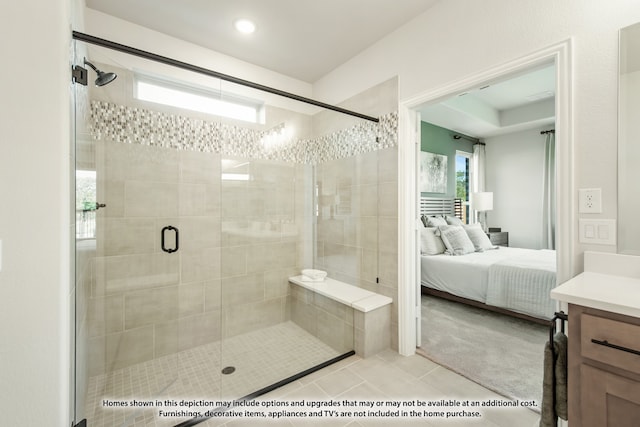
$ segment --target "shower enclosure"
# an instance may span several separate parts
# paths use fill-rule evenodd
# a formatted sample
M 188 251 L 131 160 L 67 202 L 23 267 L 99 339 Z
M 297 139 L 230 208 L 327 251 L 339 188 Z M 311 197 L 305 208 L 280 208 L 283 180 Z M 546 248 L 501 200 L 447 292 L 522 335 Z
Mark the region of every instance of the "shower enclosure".
M 381 275 L 393 275 L 384 259 L 393 257 L 380 241 L 378 231 L 391 223 L 386 214 L 380 215 L 379 191 L 390 191 L 380 177 L 395 175 L 396 115 L 386 114 L 377 122 L 322 107 L 76 40 L 74 64 L 87 62 L 88 85 L 74 84 L 75 111 L 75 249 L 75 423 L 86 420 L 86 426 L 192 425 L 220 402 L 257 396 L 287 379 L 354 353 L 354 320 L 323 297 L 292 288 L 287 279 L 307 267 L 328 270 L 331 277 L 384 293 Z M 118 74 L 102 87 L 94 85 L 94 69 Z M 182 407 L 180 401 L 205 402 L 193 407 Z M 364 97 L 380 96 L 380 89 Z

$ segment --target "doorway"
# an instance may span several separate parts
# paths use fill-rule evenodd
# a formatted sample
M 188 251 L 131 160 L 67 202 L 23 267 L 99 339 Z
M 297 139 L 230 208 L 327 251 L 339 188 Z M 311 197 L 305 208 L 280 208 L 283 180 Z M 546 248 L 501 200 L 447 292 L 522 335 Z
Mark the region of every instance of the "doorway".
M 417 109 L 426 104 L 436 104 L 452 96 L 517 74 L 529 69 L 551 63 L 556 67 L 555 132 L 557 139 L 556 155 L 557 171 L 556 192 L 560 195 L 573 194 L 573 175 L 571 117 L 571 41 L 567 40 L 542 50 L 462 80 L 430 90 L 407 99 L 400 104 L 399 115 L 400 120 L 399 169 L 404 172 L 399 176 L 399 254 L 400 258 L 399 279 L 399 321 L 400 325 L 399 350 L 402 355 L 414 354 L 419 345 L 421 336 L 419 293 L 420 272 L 419 261 L 419 196 L 417 174 L 419 165 L 416 155 L 419 138 L 420 116 Z M 575 273 L 572 259 L 574 210 L 570 197 L 558 197 L 556 237 L 557 261 L 557 282 L 562 283 Z

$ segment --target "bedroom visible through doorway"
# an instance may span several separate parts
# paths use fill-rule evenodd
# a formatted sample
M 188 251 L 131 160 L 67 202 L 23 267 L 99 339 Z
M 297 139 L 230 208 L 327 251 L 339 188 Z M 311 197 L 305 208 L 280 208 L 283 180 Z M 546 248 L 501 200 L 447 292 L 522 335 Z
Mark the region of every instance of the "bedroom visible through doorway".
M 417 107 L 421 117 L 419 193 L 420 213 L 423 226 L 419 232 L 420 251 L 421 345 L 418 352 L 507 397 L 541 401 L 543 352 L 547 325 L 555 310 L 555 302 L 550 299 L 549 292 L 557 283 L 556 252 L 545 245 L 544 197 L 545 167 L 546 134 L 555 128 L 556 64 L 548 62 L 489 81 L 441 100 Z

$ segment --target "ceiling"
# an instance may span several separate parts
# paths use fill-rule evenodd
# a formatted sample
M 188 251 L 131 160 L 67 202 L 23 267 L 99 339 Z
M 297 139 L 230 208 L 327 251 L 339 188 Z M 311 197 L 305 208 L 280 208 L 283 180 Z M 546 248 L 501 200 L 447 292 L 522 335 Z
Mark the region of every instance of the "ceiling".
M 88 7 L 119 18 L 219 52 L 309 83 L 313 83 L 334 69 L 434 5 L 439 0 L 197 0 L 85 0 Z M 238 33 L 232 25 L 237 18 L 249 18 L 255 22 L 257 29 L 251 36 Z
M 423 121 L 473 137 L 482 138 L 554 124 L 555 120 L 555 65 L 549 64 L 534 68 L 464 92 L 437 103 L 424 105 L 419 110 Z
M 433 6 L 438 0 L 142 0 L 86 0 L 87 7 L 251 63 L 312 84 L 354 56 Z M 551 64 L 512 75 L 470 90 L 446 100 L 420 108 L 422 120 L 470 136 L 481 138 L 542 126 L 554 123 L 555 67 Z M 250 18 L 257 26 L 256 32 L 249 35 L 241 34 L 234 29 L 233 22 L 239 18 Z

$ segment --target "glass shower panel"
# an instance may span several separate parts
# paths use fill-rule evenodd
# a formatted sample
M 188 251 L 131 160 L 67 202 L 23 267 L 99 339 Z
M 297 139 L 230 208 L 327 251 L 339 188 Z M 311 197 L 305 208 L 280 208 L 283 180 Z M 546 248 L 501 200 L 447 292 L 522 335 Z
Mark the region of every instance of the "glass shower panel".
M 315 175 L 315 183 L 317 196 L 315 267 L 328 272 L 329 276 L 341 281 L 376 292 L 378 291 L 379 201 L 379 151 L 371 148 L 377 145 L 377 136 L 376 128 L 362 123 L 360 119 L 349 117 L 342 117 L 332 112 L 323 112 L 317 121 L 316 132 L 330 141 L 323 156 L 316 166 Z
M 76 361 L 77 393 L 76 420 L 87 419 L 89 425 L 111 426 L 132 425 L 136 419 L 152 416 L 136 402 L 155 402 L 177 381 L 178 372 L 179 329 L 174 324 L 180 310 L 180 264 L 178 255 L 168 251 L 177 248 L 180 227 L 178 190 L 179 160 L 177 153 L 149 146 L 129 143 L 122 108 L 129 94 L 128 79 L 124 70 L 116 70 L 112 64 L 104 63 L 98 49 L 90 49 L 83 54 L 94 61 L 96 67 L 119 73 L 119 78 L 106 86 L 98 87 L 93 84 L 95 77 L 90 70 L 88 87 L 75 86 L 79 111 L 77 122 L 86 125 L 83 129 L 78 125 L 76 135 L 77 201 L 78 219 L 77 247 L 78 285 L 83 287 L 84 293 L 78 292 L 78 333 Z M 93 177 L 94 194 L 85 188 Z
M 318 198 L 317 233 L 315 263 L 317 268 L 328 271 L 331 276 L 346 283 L 350 283 L 377 292 L 378 252 L 378 195 L 377 152 L 371 152 L 357 156 L 329 160 L 317 166 L 316 179 Z
M 301 190 L 296 191 L 296 180 L 300 179 L 299 186 L 304 183 L 304 168 L 284 161 L 225 156 L 222 160 L 222 275 L 221 279 L 223 326 L 222 357 L 224 367 L 236 369 L 233 373 L 223 376 L 223 393 L 226 398 L 238 398 L 243 397 L 307 368 L 294 360 L 296 340 L 291 333 L 296 331 L 287 321 L 287 297 L 289 293 L 288 278 L 298 274 L 298 249 L 300 245 L 300 218 L 296 218 L 296 197 Z
M 174 426 L 192 417 L 166 415 L 186 408 L 171 406 L 170 401 L 193 400 L 221 401 L 255 396 L 286 380 L 355 350 L 357 316 L 349 306 L 289 281 L 307 267 L 326 270 L 330 278 L 380 293 L 395 278 L 394 197 L 387 197 L 397 184 L 383 180 L 387 168 L 395 178 L 395 148 L 386 151 L 378 124 L 290 99 L 102 48 L 76 42 L 76 64 L 82 65 L 85 56 L 102 71 L 118 73 L 116 81 L 96 88 L 94 72 L 88 68 L 89 86 L 76 85 L 76 342 L 76 422 L 86 418 L 91 426 L 123 426 L 142 421 L 164 426 Z
M 221 92 L 238 94 L 262 104 L 258 123 L 244 125 L 239 136 L 240 128 L 230 129 L 222 143 L 230 156 L 222 156 L 222 309 L 223 321 L 222 360 L 224 366 L 236 370 L 222 378 L 223 396 L 236 398 L 248 395 L 353 350 L 354 346 L 353 309 L 336 301 L 289 282 L 290 277 L 300 276 L 303 268 L 324 268 L 325 256 L 316 256 L 316 222 L 325 194 L 318 190 L 315 174 L 318 167 L 336 153 L 349 149 L 358 141 L 346 141 L 354 136 L 376 140 L 374 134 L 361 131 L 362 119 L 344 119 L 341 114 L 223 81 Z M 346 248 L 335 261 L 354 273 L 349 279 L 360 276 L 363 256 L 360 249 L 351 250 L 352 226 L 361 226 L 347 220 L 335 226 L 342 228 L 339 244 Z M 343 197 L 339 212 L 335 212 L 341 221 L 351 215 L 351 185 L 340 185 Z M 376 244 L 372 242 L 371 252 L 376 253 Z M 329 273 L 331 278 L 340 279 L 339 275 Z M 318 233 L 327 224 L 323 223 L 318 226 Z M 348 282 L 359 286 L 359 280 Z M 375 235 L 375 225 L 370 231 Z
M 222 397 L 233 399 L 248 396 L 333 357 L 338 353 L 317 351 L 309 358 L 300 350 L 319 341 L 291 319 L 291 292 L 289 278 L 300 274 L 300 269 L 311 265 L 311 176 L 312 166 L 303 162 L 296 149 L 311 133 L 311 119 L 300 103 L 227 82 L 221 84 L 223 95 L 234 94 L 257 106 L 256 122 L 231 123 L 221 142 L 223 147 L 221 183 L 222 229 L 222 311 L 223 319 L 222 362 L 229 373 L 222 378 Z M 315 312 L 307 311 L 307 317 L 315 325 Z
M 79 44 L 76 63 L 82 65 L 85 56 L 99 69 L 119 74 L 117 79 L 101 88 L 94 85 L 95 74 L 89 69 L 89 86 L 76 85 L 76 196 L 77 202 L 76 277 L 76 421 L 87 419 L 90 426 L 128 426 L 143 421 L 170 426 L 193 417 L 162 415 L 180 408 L 165 405 L 165 401 L 204 397 L 218 398 L 220 388 L 220 369 L 220 154 L 200 150 L 189 144 L 188 132 L 199 119 L 198 113 L 139 100 L 135 91 L 138 66 L 158 75 L 171 74 L 167 67 L 136 61 L 105 49 Z

